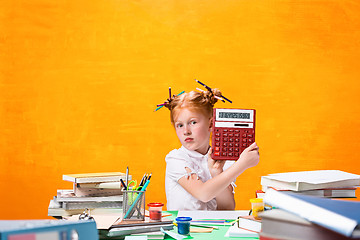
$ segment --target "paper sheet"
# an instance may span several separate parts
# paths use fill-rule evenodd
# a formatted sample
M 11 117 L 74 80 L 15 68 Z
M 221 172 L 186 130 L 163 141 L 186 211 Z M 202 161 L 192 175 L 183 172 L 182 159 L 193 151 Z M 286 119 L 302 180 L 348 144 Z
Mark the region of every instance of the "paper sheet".
M 249 211 L 250 210 L 238 210 L 234 211 L 178 211 L 178 217 L 190 217 L 194 220 L 205 219 L 237 219 L 238 216 L 244 216 L 248 215 Z

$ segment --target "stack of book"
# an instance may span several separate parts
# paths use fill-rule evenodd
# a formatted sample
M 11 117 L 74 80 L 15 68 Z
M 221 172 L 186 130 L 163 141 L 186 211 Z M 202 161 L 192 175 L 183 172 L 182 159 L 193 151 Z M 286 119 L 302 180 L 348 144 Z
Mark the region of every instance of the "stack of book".
M 57 190 L 57 194 L 50 202 L 48 209 L 48 215 L 58 218 L 80 214 L 86 209 L 90 209 L 92 213 L 104 213 L 111 208 L 111 212 L 121 212 L 123 199 L 122 191 L 121 178 L 124 182 L 126 175 L 120 172 L 107 172 L 105 173 L 68 174 L 63 175 L 63 180 L 73 182 L 73 189 Z M 128 176 L 128 180 L 131 180 L 131 176 Z
M 356 190 L 360 183 L 360 175 L 353 174 L 338 170 L 319 170 L 317 171 L 289 172 L 272 174 L 266 176 L 262 176 L 261 179 L 262 190 L 256 192 L 258 198 L 262 198 L 268 189 L 272 189 L 284 192 L 291 192 L 296 194 L 329 198 L 356 198 Z
M 275 209 L 265 211 L 259 215 L 262 217 L 262 225 L 260 234 L 260 240 L 301 239 L 334 240 L 341 240 L 360 239 L 360 202 L 355 201 L 332 199 L 320 197 L 316 197 L 297 194 L 290 192 L 277 191 L 273 189 L 269 189 L 265 194 L 264 199 L 265 204 L 275 207 Z
M 99 239 L 124 239 L 125 236 L 136 236 L 145 238 L 150 239 L 164 239 L 164 233 L 160 230 L 172 230 L 174 227 L 173 221 L 166 218 L 162 218 L 162 221 L 152 221 L 148 218 L 145 218 L 145 220 L 123 220 L 119 219 L 119 221 L 115 222 L 110 228 L 106 229 L 99 229 Z

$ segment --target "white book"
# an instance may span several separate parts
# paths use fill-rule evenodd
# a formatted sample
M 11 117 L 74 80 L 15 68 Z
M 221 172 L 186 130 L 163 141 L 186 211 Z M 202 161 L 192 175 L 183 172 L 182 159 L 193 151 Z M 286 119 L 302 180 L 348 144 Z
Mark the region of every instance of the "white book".
M 266 176 L 261 176 L 261 185 L 264 187 L 273 187 L 280 190 L 284 190 L 301 191 L 315 189 L 334 188 L 360 186 L 360 175 L 353 174 L 338 170 L 319 170 L 317 171 L 288 172 L 282 173 L 270 174 Z
M 261 230 L 261 221 L 259 220 L 254 219 L 252 215 L 249 216 L 241 217 L 238 218 L 237 226 L 244 229 L 249 230 L 256 232 L 260 232 Z
M 126 174 L 121 172 L 106 172 L 102 173 L 92 173 L 72 174 L 64 174 L 63 176 L 63 180 L 72 182 L 77 183 L 94 183 L 107 182 L 111 182 L 120 181 L 120 179 L 121 179 L 125 180 L 126 176 Z M 128 180 L 132 179 L 131 178 L 130 175 Z
M 257 232 L 248 230 L 241 228 L 237 227 L 236 223 L 235 225 L 234 225 L 230 227 L 229 228 L 225 235 L 225 237 L 259 237 L 259 234 Z
M 58 196 L 57 199 L 58 202 L 122 202 L 123 200 L 123 195 L 117 195 L 115 196 L 94 197 L 64 197 Z
M 331 230 L 348 237 L 360 238 L 360 202 L 353 201 L 339 200 L 301 195 L 290 193 L 285 193 L 271 189 L 270 189 L 265 193 L 264 202 L 274 207 L 279 208 L 296 215 L 306 220 Z

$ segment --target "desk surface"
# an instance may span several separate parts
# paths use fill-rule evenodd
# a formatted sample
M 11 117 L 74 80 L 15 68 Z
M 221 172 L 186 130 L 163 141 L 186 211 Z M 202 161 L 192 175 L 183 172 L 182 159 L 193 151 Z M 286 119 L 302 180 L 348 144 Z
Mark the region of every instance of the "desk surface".
M 210 233 L 192 233 L 186 238 L 184 239 L 203 240 L 222 240 L 222 239 L 226 240 L 241 239 L 248 240 L 259 239 L 257 238 L 241 238 L 229 237 L 225 237 L 225 235 L 229 227 L 230 226 L 216 226 L 220 228 L 219 229 L 215 229 Z M 171 213 L 172 215 L 171 219 L 173 218 L 175 219 L 177 215 L 178 212 L 176 211 L 167 211 L 167 213 Z M 177 232 L 177 227 L 174 227 L 173 232 Z

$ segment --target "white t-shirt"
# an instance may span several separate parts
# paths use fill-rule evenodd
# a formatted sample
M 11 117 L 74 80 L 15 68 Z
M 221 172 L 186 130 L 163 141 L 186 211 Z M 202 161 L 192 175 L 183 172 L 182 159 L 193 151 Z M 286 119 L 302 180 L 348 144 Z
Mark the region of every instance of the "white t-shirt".
M 166 163 L 165 186 L 167 201 L 167 210 L 216 210 L 217 206 L 216 200 L 215 198 L 207 202 L 203 202 L 199 200 L 194 197 L 183 188 L 177 181 L 184 176 L 189 176 L 189 175 L 184 167 L 188 167 L 191 171 L 191 173 L 195 173 L 201 181 L 205 182 L 212 178 L 208 166 L 208 154 L 203 155 L 195 151 L 188 150 L 183 145 L 181 148 L 173 150 L 165 157 Z M 225 169 L 229 166 L 228 162 L 224 165 L 228 165 L 223 169 Z M 232 162 L 230 165 L 234 163 Z

